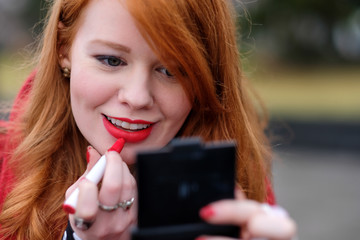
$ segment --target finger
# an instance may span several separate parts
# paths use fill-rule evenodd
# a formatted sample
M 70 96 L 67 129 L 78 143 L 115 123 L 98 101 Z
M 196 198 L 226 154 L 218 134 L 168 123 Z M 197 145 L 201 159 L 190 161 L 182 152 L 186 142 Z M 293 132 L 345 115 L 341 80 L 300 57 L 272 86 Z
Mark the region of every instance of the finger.
M 93 183 L 83 178 L 79 183 L 78 188 L 79 186 L 79 192 L 78 199 L 76 207 L 77 211 L 76 211 L 75 215 L 71 214 L 69 215 L 70 223 L 72 227 L 82 239 L 86 239 L 85 238 L 82 231 L 87 230 L 88 229 L 82 229 L 77 227 L 74 219 L 80 219 L 91 224 L 87 226 L 90 227 L 94 223 L 96 219 L 97 207 L 97 186 Z
M 249 234 L 252 238 L 265 238 L 275 240 L 284 240 L 291 239 L 296 233 L 296 225 L 293 220 L 287 217 L 263 214 L 260 214 L 255 216 L 249 221 L 247 230 Z
M 121 158 L 119 154 L 113 151 L 111 151 L 106 153 L 107 159 L 107 164 L 99 197 L 100 202 L 105 205 L 114 205 L 123 200 L 127 200 L 133 197 L 135 189 L 133 177 L 130 173 L 126 164 Z
M 261 205 L 257 202 L 249 200 L 243 201 L 223 200 L 211 204 L 201 209 L 200 214 L 201 217 L 208 222 L 214 224 L 231 224 L 246 227 L 247 234 L 253 238 L 264 238 L 277 240 L 290 239 L 296 232 L 296 225 L 292 219 L 283 215 L 272 215 L 266 214 Z
M 83 179 L 79 184 L 79 193 L 78 200 L 76 208 L 77 209 L 76 214 L 76 216 L 86 220 L 94 220 L 98 209 L 97 200 L 98 190 L 96 184 L 93 183 L 85 179 Z
M 106 157 L 107 161 L 104 176 L 102 181 L 102 185 L 100 190 L 99 201 L 105 205 L 112 206 L 118 203 L 120 196 L 121 186 L 123 175 L 122 171 L 123 171 L 122 161 L 119 156 L 115 156 L 117 154 L 112 151 L 106 153 Z
M 256 214 L 263 213 L 263 212 L 260 206 L 257 202 L 250 200 L 243 201 L 233 200 L 222 200 L 217 202 L 210 204 L 206 206 L 200 210 L 200 216 L 205 220 L 210 223 L 215 224 L 226 224 L 237 225 L 239 226 L 245 224 L 250 218 Z

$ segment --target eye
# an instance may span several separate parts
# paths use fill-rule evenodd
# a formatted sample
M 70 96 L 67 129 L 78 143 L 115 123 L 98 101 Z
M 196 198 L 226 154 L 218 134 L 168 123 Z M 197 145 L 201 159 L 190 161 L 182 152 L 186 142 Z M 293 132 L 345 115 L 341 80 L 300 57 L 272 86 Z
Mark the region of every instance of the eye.
M 120 66 L 126 65 L 126 62 L 122 61 L 120 58 L 112 56 L 96 56 L 97 59 L 104 64 L 108 66 L 114 67 L 118 66 L 122 65 Z
M 173 74 L 169 72 L 169 70 L 164 67 L 160 67 L 159 69 L 158 67 L 158 71 L 170 78 L 174 77 L 174 75 Z

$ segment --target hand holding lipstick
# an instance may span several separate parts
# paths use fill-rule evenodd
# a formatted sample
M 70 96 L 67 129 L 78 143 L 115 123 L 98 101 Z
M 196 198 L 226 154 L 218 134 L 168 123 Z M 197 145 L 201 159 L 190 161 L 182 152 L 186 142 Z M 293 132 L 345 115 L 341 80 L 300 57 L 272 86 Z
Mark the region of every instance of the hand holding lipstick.
M 92 169 L 87 173 L 86 173 L 84 177 L 88 180 L 96 184 L 98 184 L 103 176 L 104 174 L 105 169 L 106 165 L 106 157 L 104 154 L 98 161 Z M 74 214 L 76 210 L 76 206 L 79 193 L 79 189 L 77 187 L 72 193 L 66 200 L 63 206 L 63 208 L 66 212 L 70 214 Z M 123 138 L 119 138 L 114 144 L 108 151 L 108 152 L 115 151 L 119 153 L 120 153 L 125 143 L 125 141 Z
M 75 185 L 79 192 L 77 201 L 75 214 L 70 214 L 69 218 L 73 229 L 81 239 L 113 239 L 108 235 L 116 236 L 116 239 L 127 239 L 130 235 L 130 225 L 136 221 L 137 211 L 137 202 L 133 201 L 130 205 L 130 208 L 125 208 L 119 207 L 113 211 L 105 210 L 99 207 L 100 205 L 109 206 L 114 206 L 132 199 L 137 199 L 137 189 L 136 182 L 127 165 L 121 158 L 117 151 L 107 151 L 105 155 L 106 161 L 106 165 L 103 176 L 101 188 L 98 190 L 97 184 L 88 180 L 88 176 L 96 167 L 100 159 L 100 155 L 93 148 L 89 148 L 88 152 L 89 156 L 89 168 L 91 168 Z M 88 223 L 92 224 L 90 228 L 86 230 L 81 228 L 75 223 L 78 218 Z

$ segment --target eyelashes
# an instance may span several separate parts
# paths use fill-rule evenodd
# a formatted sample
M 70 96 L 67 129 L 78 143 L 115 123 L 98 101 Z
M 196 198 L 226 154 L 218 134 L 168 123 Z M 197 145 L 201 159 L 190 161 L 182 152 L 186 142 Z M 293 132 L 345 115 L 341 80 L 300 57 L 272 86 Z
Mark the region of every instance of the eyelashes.
M 175 76 L 171 73 L 170 72 L 167 68 L 163 67 L 160 67 L 156 69 L 158 70 L 158 71 L 163 74 L 169 78 L 173 78 Z
M 126 66 L 127 64 L 126 62 L 119 58 L 114 56 L 100 55 L 99 56 L 95 56 L 95 58 L 103 64 L 110 67 Z
M 126 66 L 128 65 L 127 62 L 120 58 L 115 56 L 107 55 L 98 55 L 94 57 L 101 63 L 107 67 L 111 68 L 115 68 L 121 66 Z M 168 78 L 174 78 L 174 75 L 165 67 L 161 65 L 161 66 L 155 68 L 155 72 L 156 71 L 162 74 Z

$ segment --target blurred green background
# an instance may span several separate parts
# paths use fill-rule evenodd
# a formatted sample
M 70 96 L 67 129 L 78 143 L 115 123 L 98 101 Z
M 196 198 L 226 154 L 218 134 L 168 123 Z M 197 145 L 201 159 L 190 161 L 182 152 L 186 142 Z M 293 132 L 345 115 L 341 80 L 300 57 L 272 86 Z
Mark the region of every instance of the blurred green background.
M 359 122 L 360 118 L 360 2 L 356 0 L 329 1 L 325 0 L 261 0 L 257 1 L 243 1 L 243 4 L 239 4 L 239 13 L 240 33 L 242 37 L 242 50 L 245 61 L 245 68 L 248 75 L 263 98 L 269 109 L 272 117 L 301 121 L 342 121 Z M 245 11 L 242 6 L 246 7 Z
M 329 1 L 323 0 L 260 0 L 236 2 L 239 26 L 240 43 L 245 71 L 269 109 L 271 117 L 277 117 L 302 121 L 322 120 L 327 121 L 343 121 L 360 122 L 360 3 L 356 0 Z M 41 28 L 41 20 L 45 14 L 46 1 L 34 0 L 0 0 L 0 99 L 12 99 L 31 67 L 24 65 L 24 61 L 32 53 L 28 51 Z

